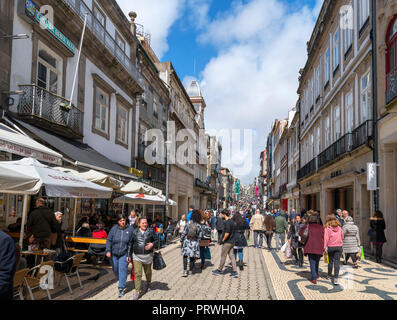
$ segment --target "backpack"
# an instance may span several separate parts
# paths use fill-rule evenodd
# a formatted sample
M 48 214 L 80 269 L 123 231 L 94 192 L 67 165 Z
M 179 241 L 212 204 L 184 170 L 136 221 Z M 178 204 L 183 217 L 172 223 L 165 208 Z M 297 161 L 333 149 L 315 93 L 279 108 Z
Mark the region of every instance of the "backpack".
M 187 238 L 189 239 L 196 240 L 198 236 L 199 232 L 198 226 L 197 224 L 193 222 L 189 222 L 187 228 L 188 226 L 187 234 Z

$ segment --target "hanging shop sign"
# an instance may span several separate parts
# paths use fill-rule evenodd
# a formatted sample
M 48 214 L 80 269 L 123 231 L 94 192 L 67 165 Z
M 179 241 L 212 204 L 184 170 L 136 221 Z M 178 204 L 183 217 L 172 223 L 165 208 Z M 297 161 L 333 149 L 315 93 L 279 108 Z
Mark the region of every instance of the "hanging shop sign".
M 26 21 L 30 23 L 33 21 L 39 23 L 42 28 L 47 31 L 72 53 L 75 54 L 76 48 L 74 44 L 61 32 L 53 25 L 54 24 L 40 12 L 40 8 L 34 4 L 33 0 L 20 0 L 19 4 L 19 8 L 18 12 L 20 17 L 21 17 Z

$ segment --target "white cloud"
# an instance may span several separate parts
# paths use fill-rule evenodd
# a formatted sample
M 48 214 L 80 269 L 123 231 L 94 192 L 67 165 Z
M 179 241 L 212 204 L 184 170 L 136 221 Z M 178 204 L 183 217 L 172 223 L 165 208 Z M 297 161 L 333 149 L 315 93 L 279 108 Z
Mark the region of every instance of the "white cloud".
M 174 22 L 179 18 L 183 11 L 185 0 L 133 0 L 116 0 L 127 17 L 130 11 L 135 11 L 137 14 L 136 22 L 140 24 L 144 25 L 145 31 L 151 33 L 151 45 L 159 58 L 159 59 L 168 51 L 169 47 L 167 40 L 167 37 Z
M 305 6 L 294 12 L 290 12 L 286 5 L 276 0 L 253 0 L 245 4 L 240 1 L 234 2 L 230 10 L 209 23 L 198 38 L 201 43 L 214 45 L 219 54 L 211 60 L 200 75 L 202 91 L 207 103 L 206 114 L 206 128 L 248 128 L 255 129 L 258 134 L 255 138 L 252 157 L 253 169 L 250 174 L 243 178 L 243 183 L 250 183 L 259 171 L 259 154 L 266 146 L 267 135 L 275 118 L 281 119 L 288 117 L 288 111 L 295 106 L 298 97 L 296 92 L 298 87 L 298 72 L 305 64 L 307 57 L 306 43 L 310 38 L 322 1 L 318 0 L 313 11 Z M 233 171 L 233 162 L 230 167 Z

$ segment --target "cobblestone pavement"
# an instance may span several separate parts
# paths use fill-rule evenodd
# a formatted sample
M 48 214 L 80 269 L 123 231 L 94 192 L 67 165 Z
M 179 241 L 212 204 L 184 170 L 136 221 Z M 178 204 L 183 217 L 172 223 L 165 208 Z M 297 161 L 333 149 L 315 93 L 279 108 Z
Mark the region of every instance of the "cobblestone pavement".
M 311 279 L 310 269 L 307 256 L 302 269 L 293 263 L 292 259 L 286 259 L 283 253 L 274 250 L 270 251 L 267 249 L 256 249 L 261 250 L 270 274 L 271 282 L 278 300 L 397 300 L 397 270 L 382 265 L 369 260 L 364 260 L 359 263 L 359 269 L 352 269 L 351 259 L 347 266 L 341 263 L 340 276 L 339 281 L 340 285 L 334 286 L 330 280 L 326 280 L 328 266 L 321 258 L 319 271 L 320 275 L 316 285 L 312 284 L 309 280 Z M 273 247 L 275 247 L 275 241 L 273 241 Z
M 174 243 L 161 250 L 164 259 L 167 265 L 165 269 L 158 271 L 153 270 L 152 285 L 153 290 L 143 295 L 142 300 L 271 300 L 388 300 L 397 299 L 397 270 L 366 260 L 359 262 L 359 269 L 353 269 L 351 264 L 345 266 L 341 263 L 340 280 L 340 285 L 336 286 L 324 278 L 327 274 L 327 265 L 321 260 L 320 265 L 320 277 L 316 285 L 310 282 L 310 270 L 306 256 L 303 268 L 298 268 L 291 259 L 286 259 L 283 253 L 264 249 L 255 249 L 250 242 L 249 247 L 244 249 L 245 266 L 243 271 L 238 270 L 239 278 L 230 278 L 231 266 L 227 257 L 223 276 L 215 276 L 210 272 L 219 266 L 221 246 L 214 244 L 210 245 L 212 261 L 206 261 L 206 269 L 201 272 L 200 268 L 200 261 L 196 261 L 196 267 L 192 275 L 186 278 L 181 277 L 183 269 L 179 243 Z M 51 293 L 52 299 L 57 300 L 132 300 L 135 293 L 134 284 L 128 275 L 127 286 L 127 293 L 122 299 L 118 298 L 118 284 L 109 265 L 96 268 L 89 266 L 84 266 L 79 270 L 84 288 L 80 288 L 76 277 L 71 278 L 73 293 L 69 292 L 64 277 Z M 34 293 L 36 299 L 47 299 L 45 291 L 39 290 Z M 99 274 L 98 281 L 89 280 Z M 142 287 L 147 286 L 143 275 Z

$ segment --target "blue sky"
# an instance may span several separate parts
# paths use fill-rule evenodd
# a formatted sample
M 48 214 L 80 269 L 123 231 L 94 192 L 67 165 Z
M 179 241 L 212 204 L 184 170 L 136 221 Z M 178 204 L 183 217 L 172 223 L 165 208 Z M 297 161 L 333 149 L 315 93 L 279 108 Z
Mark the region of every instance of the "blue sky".
M 241 129 L 252 129 L 252 147 L 246 140 L 239 151 L 231 146 L 230 151 L 226 150 L 223 165 L 232 169 L 233 173 L 242 180 L 243 184 L 250 184 L 259 172 L 259 154 L 265 148 L 267 135 L 274 120 L 288 117 L 288 111 L 294 107 L 298 98 L 296 92 L 298 85 L 298 70 L 304 66 L 307 58 L 306 43 L 310 37 L 323 1 L 318 0 L 144 0 L 117 0 L 126 14 L 132 10 L 138 13 L 137 22 L 145 26 L 145 31 L 150 31 L 152 38 L 152 47 L 161 61 L 171 61 L 185 86 L 193 76 L 198 79 L 207 105 L 205 116 L 206 129 Z M 232 157 L 227 161 L 228 153 Z M 194 64 L 196 71 L 194 75 Z

